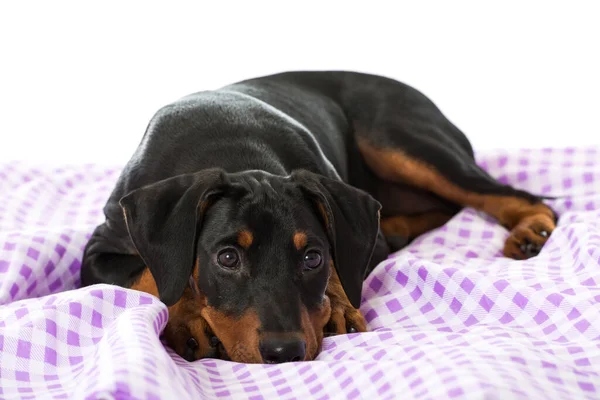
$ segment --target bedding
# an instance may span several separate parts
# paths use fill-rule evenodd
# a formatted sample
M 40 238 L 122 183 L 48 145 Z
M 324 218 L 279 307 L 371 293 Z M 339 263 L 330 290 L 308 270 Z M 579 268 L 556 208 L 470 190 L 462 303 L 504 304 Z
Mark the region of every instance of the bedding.
M 560 215 L 558 226 L 539 256 L 523 262 L 501 257 L 501 250 L 508 233 L 490 217 L 466 208 L 444 226 L 423 236 L 382 262 L 364 282 L 362 307 L 371 332 L 326 338 L 317 361 L 274 365 L 247 365 L 211 359 L 188 363 L 164 346 L 159 337 L 168 319 L 167 308 L 151 295 L 107 285 L 78 288 L 82 250 L 94 227 L 104 219 L 101 210 L 118 175 L 120 166 L 79 165 L 47 166 L 18 163 L 0 163 L 0 398 L 147 399 L 247 398 L 252 399 L 466 398 L 473 399 L 545 399 L 600 398 L 600 147 L 479 152 L 478 163 L 503 182 L 557 199 L 547 201 Z

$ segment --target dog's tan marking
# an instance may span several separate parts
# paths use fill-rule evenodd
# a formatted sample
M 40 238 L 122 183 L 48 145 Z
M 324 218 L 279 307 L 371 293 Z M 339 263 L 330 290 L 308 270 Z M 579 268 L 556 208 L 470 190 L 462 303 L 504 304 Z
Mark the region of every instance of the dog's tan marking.
M 407 183 L 429 191 L 461 205 L 471 207 L 485 212 L 494 217 L 511 232 L 516 227 L 535 233 L 535 242 L 542 245 L 555 228 L 554 213 L 549 207 L 542 203 L 532 203 L 525 199 L 513 196 L 486 195 L 469 191 L 454 184 L 444 177 L 433 167 L 413 158 L 398 150 L 376 148 L 366 140 L 359 138 L 357 142 L 360 151 L 367 165 L 382 179 L 393 182 Z M 515 258 L 523 258 L 514 253 L 514 246 L 507 241 L 504 251 L 504 255 Z M 537 234 L 544 231 L 548 234 L 545 237 Z M 519 248 L 524 242 L 516 240 Z M 515 231 L 510 237 L 515 238 Z M 525 236 L 520 234 L 521 239 Z
M 145 268 L 135 283 L 132 284 L 130 288 L 136 290 L 144 292 L 152 295 L 159 298 L 157 286 L 154 279 L 149 269 L 150 268 Z
M 366 322 L 363 316 L 359 310 L 353 307 L 348 299 L 340 281 L 333 262 L 330 262 L 330 276 L 326 291 L 326 294 L 330 301 L 331 307 L 331 313 L 330 318 L 326 326 L 326 333 L 331 334 L 343 334 L 348 333 L 348 328 L 353 327 L 359 332 L 367 332 Z
M 381 220 L 380 225 L 382 232 L 387 236 L 399 236 L 412 239 L 424 233 L 444 225 L 452 216 L 441 212 L 430 212 L 412 216 L 396 216 L 384 218 Z
M 241 247 L 245 249 L 249 249 L 253 242 L 253 233 L 248 230 L 243 230 L 238 233 L 238 243 Z
M 304 361 L 314 360 L 317 356 L 319 352 L 323 338 L 324 329 L 331 314 L 331 308 L 329 298 L 325 295 L 323 301 L 319 308 L 309 311 L 304 305 L 301 310 L 301 318 L 302 328 L 304 333 L 303 337 L 306 343 L 306 349 Z
M 195 353 L 196 358 L 203 358 L 213 351 L 210 346 L 209 335 L 210 328 L 200 313 L 201 309 L 200 301 L 197 295 L 192 288 L 186 288 L 181 299 L 176 303 L 168 308 L 169 314 L 169 319 L 164 331 L 165 339 L 167 343 L 175 352 L 181 356 L 185 355 L 187 342 L 191 337 L 195 338 L 199 346 Z M 144 292 L 158 297 L 158 290 L 154 279 L 149 269 L 146 267 L 138 279 L 130 288 Z M 199 262 L 197 261 L 192 274 L 195 278 L 197 283 Z
M 320 212 L 322 216 L 325 226 L 328 227 L 330 222 L 329 219 L 328 214 L 326 210 L 326 208 L 324 204 L 320 202 L 318 202 L 317 205 Z
M 314 359 L 318 354 L 323 336 L 323 330 L 329 318 L 331 312 L 329 300 L 326 296 L 321 306 L 309 313 L 306 307 L 302 307 L 301 316 L 302 332 L 295 332 L 277 333 L 260 331 L 261 323 L 255 310 L 249 309 L 239 317 L 228 315 L 209 306 L 203 307 L 201 314 L 221 341 L 231 361 L 247 363 L 263 363 L 262 357 L 260 353 L 259 346 L 261 340 L 275 336 L 302 339 L 306 344 L 306 350 L 305 361 Z
M 298 231 L 294 234 L 293 238 L 293 242 L 297 250 L 301 250 L 306 246 L 307 242 L 307 237 L 306 233 Z
M 210 346 L 210 336 L 214 333 L 219 339 L 232 361 L 248 363 L 262 363 L 262 357 L 259 350 L 259 343 L 261 338 L 259 333 L 260 323 L 258 316 L 254 310 L 249 310 L 238 318 L 226 314 L 209 306 L 205 297 L 198 289 L 191 284 L 185 291 L 181 299 L 169 308 L 169 320 L 164 332 L 167 343 L 175 352 L 182 356 L 186 351 L 187 340 L 193 336 L 200 346 L 195 353 L 197 358 L 204 358 L 214 350 Z M 325 296 L 323 303 L 318 309 L 308 312 L 304 306 L 301 312 L 303 332 L 290 333 L 290 335 L 300 335 L 307 343 L 305 360 L 312 360 L 317 356 L 323 336 L 323 331 L 331 313 L 329 297 Z M 146 268 L 130 288 L 158 296 L 158 290 L 150 270 Z M 192 274 L 194 278 L 193 285 L 198 281 L 198 261 Z
M 212 198 L 211 198 L 203 200 L 199 205 L 200 213 L 200 214 L 204 214 L 209 207 L 211 206 L 214 201 Z
M 259 330 L 261 325 L 256 311 L 251 309 L 247 311 L 239 317 L 230 316 L 210 306 L 207 306 L 202 309 L 202 315 L 220 340 L 231 360 L 235 362 L 254 363 L 262 363 L 262 357 L 259 350 L 259 341 L 260 343 Z

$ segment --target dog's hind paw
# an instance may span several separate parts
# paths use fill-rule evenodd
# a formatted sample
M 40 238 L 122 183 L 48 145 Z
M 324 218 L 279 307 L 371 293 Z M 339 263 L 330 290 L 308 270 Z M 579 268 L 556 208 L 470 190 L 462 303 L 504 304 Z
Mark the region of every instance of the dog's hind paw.
M 526 218 L 519 222 L 519 224 L 512 229 L 510 235 L 506 241 L 503 253 L 507 257 L 519 260 L 527 259 L 538 255 L 546 242 L 555 228 L 555 222 L 545 214 L 537 214 Z

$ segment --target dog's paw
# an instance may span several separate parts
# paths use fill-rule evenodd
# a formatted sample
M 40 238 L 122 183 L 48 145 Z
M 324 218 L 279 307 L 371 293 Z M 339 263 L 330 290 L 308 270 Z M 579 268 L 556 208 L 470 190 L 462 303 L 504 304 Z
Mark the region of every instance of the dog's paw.
M 197 337 L 192 336 L 186 341 L 185 346 L 178 354 L 187 361 L 191 362 L 200 359 L 209 358 L 229 360 L 229 358 L 222 344 L 218 338 L 210 333 L 208 333 L 197 338 Z
M 503 253 L 507 257 L 519 260 L 527 259 L 538 255 L 544 245 L 549 238 L 555 228 L 555 223 L 551 218 L 544 214 L 537 214 L 527 217 L 520 221 L 518 225 L 513 228 L 510 235 L 506 241 Z
M 342 334 L 361 332 L 367 332 L 366 322 L 360 311 L 356 309 L 350 304 L 331 304 L 331 316 L 324 330 L 325 336 L 330 336 Z
M 222 358 L 221 355 L 222 346 L 219 340 L 210 330 L 207 323 L 202 317 L 190 316 L 190 320 L 179 319 L 176 313 L 170 319 L 164 331 L 164 338 L 168 346 L 184 359 L 191 362 L 203 358 Z
M 334 335 L 367 331 L 366 322 L 363 316 L 359 310 L 353 307 L 343 289 L 335 268 L 331 264 L 331 275 L 326 290 L 326 294 L 329 299 L 331 312 L 329 319 L 324 328 L 324 335 L 325 337 Z

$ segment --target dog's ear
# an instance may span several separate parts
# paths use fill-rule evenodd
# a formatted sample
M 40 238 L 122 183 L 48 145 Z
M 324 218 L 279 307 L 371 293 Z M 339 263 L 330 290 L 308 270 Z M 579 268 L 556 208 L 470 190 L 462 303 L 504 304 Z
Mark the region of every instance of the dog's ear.
M 208 169 L 195 173 L 176 176 L 135 190 L 120 199 L 119 203 L 123 210 L 129 235 L 140 256 L 150 270 L 155 280 L 161 301 L 170 307 L 180 299 L 192 273 L 195 257 L 197 236 L 204 213 L 214 198 L 226 184 L 226 176 L 224 171 L 219 169 Z
M 331 179 L 305 171 L 299 170 L 292 173 L 292 181 L 296 181 L 314 202 L 324 221 L 329 239 L 333 248 L 334 265 L 347 296 L 352 305 L 356 308 L 360 307 L 361 294 L 364 277 L 374 250 L 379 230 L 379 212 L 381 208 L 381 204 L 368 194 L 341 181 Z

